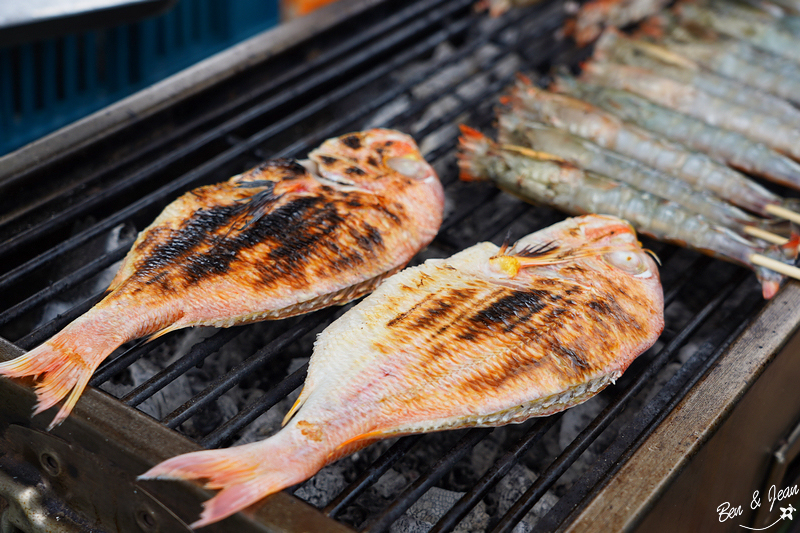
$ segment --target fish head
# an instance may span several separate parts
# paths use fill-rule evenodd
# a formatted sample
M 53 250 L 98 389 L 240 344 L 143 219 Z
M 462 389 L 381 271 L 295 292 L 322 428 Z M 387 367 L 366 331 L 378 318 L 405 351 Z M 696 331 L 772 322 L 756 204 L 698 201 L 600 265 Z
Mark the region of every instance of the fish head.
M 309 159 L 315 163 L 320 176 L 330 181 L 373 191 L 382 191 L 398 180 L 426 183 L 438 182 L 438 178 L 433 168 L 426 162 L 413 138 L 401 132 L 385 129 L 372 129 L 366 131 L 351 133 L 328 140 L 309 154 Z
M 663 322 L 663 295 L 657 263 L 641 245 L 631 224 L 623 219 L 606 215 L 587 215 L 567 219 L 548 228 L 525 237 L 490 260 L 494 271 L 502 271 L 517 283 L 525 284 L 526 277 L 550 276 L 569 281 L 596 292 L 599 298 L 614 300 L 614 304 L 631 313 L 649 312 L 654 320 Z

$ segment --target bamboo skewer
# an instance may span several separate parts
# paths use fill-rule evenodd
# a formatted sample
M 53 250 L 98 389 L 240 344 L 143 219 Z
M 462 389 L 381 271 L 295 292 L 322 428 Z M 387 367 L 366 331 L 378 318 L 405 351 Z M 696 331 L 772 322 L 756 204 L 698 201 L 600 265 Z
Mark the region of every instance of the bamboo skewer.
M 789 242 L 789 239 L 784 237 L 756 227 L 750 226 L 745 226 L 743 231 L 747 234 L 773 244 L 779 245 L 783 245 Z
M 548 153 L 521 146 L 508 144 L 501 144 L 500 148 L 518 153 L 534 159 L 545 161 L 551 161 L 565 163 L 568 161 L 558 156 Z
M 770 204 L 765 207 L 767 212 L 776 216 L 790 221 L 796 223 L 800 224 L 800 214 L 778 205 Z
M 758 254 L 752 254 L 749 259 L 753 264 L 764 267 L 796 280 L 800 280 L 800 268 L 786 264 L 774 259 Z M 557 162 L 567 162 L 563 159 L 551 154 L 516 145 L 504 144 L 501 148 L 540 160 L 547 160 Z M 745 226 L 744 233 L 776 245 L 783 245 L 789 242 L 787 238 L 753 226 Z M 800 224 L 800 214 L 778 205 L 770 204 L 766 206 L 766 211 L 774 216 Z
M 749 259 L 753 264 L 764 267 L 796 280 L 800 280 L 800 268 L 786 264 L 774 259 L 758 254 L 752 254 Z

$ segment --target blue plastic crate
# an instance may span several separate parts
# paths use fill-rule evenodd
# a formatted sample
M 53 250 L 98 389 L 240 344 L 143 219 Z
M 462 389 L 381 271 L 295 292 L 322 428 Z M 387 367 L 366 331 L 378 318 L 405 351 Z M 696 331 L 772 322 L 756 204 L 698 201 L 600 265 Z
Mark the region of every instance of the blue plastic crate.
M 0 155 L 8 152 L 182 69 L 198 61 L 276 24 L 278 20 L 278 0 L 179 0 L 173 9 L 163 15 L 135 23 L 9 47 L 0 48 Z

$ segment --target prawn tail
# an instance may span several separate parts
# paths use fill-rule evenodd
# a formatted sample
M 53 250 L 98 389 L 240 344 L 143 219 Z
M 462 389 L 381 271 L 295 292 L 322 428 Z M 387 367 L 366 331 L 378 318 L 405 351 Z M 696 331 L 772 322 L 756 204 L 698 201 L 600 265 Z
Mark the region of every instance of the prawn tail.
M 72 410 L 89 381 L 94 371 L 105 358 L 125 340 L 114 334 L 110 335 L 104 324 L 88 319 L 85 315 L 72 323 L 45 343 L 17 358 L 0 364 L 0 375 L 11 378 L 33 378 L 35 382 L 34 388 L 37 399 L 34 415 L 45 411 L 65 399 L 61 407 L 47 429 L 51 429 L 65 420 Z
M 790 266 L 794 265 L 798 255 L 798 250 L 800 247 L 800 235 L 797 230 L 796 226 L 792 223 L 791 228 L 791 235 L 787 243 L 780 245 L 772 245 L 762 251 L 762 255 Z M 785 278 L 782 274 L 764 266 L 756 265 L 754 268 L 756 275 L 760 282 L 762 287 L 762 294 L 765 299 L 770 299 L 776 294 Z
M 463 181 L 469 182 L 476 181 L 486 181 L 490 179 L 484 164 L 484 157 L 494 148 L 494 142 L 490 139 L 478 131 L 468 126 L 462 124 L 460 127 L 462 135 L 459 138 L 459 149 L 457 154 L 459 173 L 459 178 Z
M 191 528 L 199 528 L 214 523 L 250 506 L 268 496 L 309 477 L 322 465 L 317 462 L 302 459 L 302 453 L 293 453 L 280 433 L 266 440 L 226 449 L 200 451 L 177 456 L 158 464 L 140 476 L 139 479 L 200 480 L 204 488 L 220 490 L 215 496 L 205 502 L 199 520 L 191 524 Z

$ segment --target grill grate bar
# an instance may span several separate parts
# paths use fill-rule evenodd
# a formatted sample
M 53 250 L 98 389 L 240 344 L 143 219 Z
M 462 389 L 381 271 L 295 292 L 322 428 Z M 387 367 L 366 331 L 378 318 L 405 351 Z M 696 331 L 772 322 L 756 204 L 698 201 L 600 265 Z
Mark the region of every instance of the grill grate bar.
M 456 503 L 434 526 L 428 533 L 443 533 L 452 531 L 463 518 L 468 514 L 496 483 L 500 481 L 534 444 L 538 442 L 555 424 L 563 414 L 559 413 L 545 418 L 538 419 L 522 439 L 487 471 L 469 492 L 465 493 Z
M 562 453 L 536 480 L 499 522 L 492 533 L 510 533 L 518 522 L 526 515 L 543 495 L 589 446 L 615 419 L 629 401 L 676 355 L 678 351 L 703 324 L 723 303 L 733 292 L 737 284 L 730 280 L 706 306 L 691 319 L 667 346 L 662 349 L 618 396 L 572 441 Z
M 439 69 L 463 60 L 482 46 L 490 42 L 504 29 L 510 26 L 514 20 L 510 18 L 496 30 L 470 42 L 451 55 L 426 68 L 403 83 L 387 90 L 359 106 L 340 119 L 332 122 L 310 135 L 304 137 L 275 154 L 274 157 L 289 157 L 304 153 L 336 133 L 344 130 L 369 114 L 406 93 L 414 86 L 426 80 Z M 414 104 L 391 119 L 386 127 L 396 127 L 398 123 L 418 114 L 428 106 L 441 98 L 444 94 L 437 94 L 422 98 L 415 99 Z M 473 102 L 464 103 L 458 110 L 447 114 L 447 120 L 452 120 L 465 111 L 470 103 L 481 100 L 473 97 Z M 478 77 L 479 73 L 459 82 L 448 90 L 447 95 L 453 95 L 456 90 Z M 426 128 L 413 134 L 419 142 L 431 128 Z M 493 91 L 484 91 L 481 96 L 488 99 L 496 93 L 500 87 L 496 87 Z M 442 155 L 431 155 L 430 153 L 425 156 L 430 161 L 436 161 Z M 438 120 L 436 124 L 443 124 L 445 120 Z M 533 14 L 525 18 L 534 18 Z
M 669 289 L 664 292 L 664 306 L 665 308 L 676 299 L 680 292 L 692 279 L 696 273 L 709 266 L 712 260 L 707 256 L 698 255 L 690 265 L 684 271 L 679 278 L 674 281 Z M 672 253 L 675 253 L 678 249 L 673 247 Z
M 0 325 L 4 325 L 41 304 L 54 298 L 65 291 L 72 288 L 123 258 L 134 241 L 129 240 L 117 249 L 101 256 L 35 294 L 4 312 L 0 313 Z
M 242 327 L 232 327 L 219 331 L 210 337 L 193 346 L 188 353 L 170 365 L 147 381 L 124 396 L 120 400 L 130 406 L 134 407 L 146 400 L 165 386 L 179 377 L 188 370 L 202 361 L 217 351 L 224 345 L 243 332 Z
M 334 517 L 367 488 L 384 474 L 418 442 L 423 438 L 422 433 L 401 438 L 377 459 L 354 481 L 343 490 L 323 511 L 327 516 Z
M 18 347 L 29 350 L 51 337 L 75 318 L 85 313 L 92 307 L 101 301 L 105 295 L 105 290 L 95 294 L 86 300 L 77 304 L 65 312 L 58 315 L 52 320 L 32 331 L 15 342 Z
M 486 437 L 492 432 L 492 428 L 473 428 L 468 431 L 455 446 L 436 463 L 426 474 L 421 476 L 396 500 L 382 513 L 370 521 L 362 528 L 361 532 L 380 533 L 388 531 L 389 527 L 429 489 L 454 467 L 457 462 L 463 458 L 472 450 L 475 445 Z
M 308 316 L 299 323 L 231 370 L 210 383 L 206 389 L 162 419 L 162 423 L 171 428 L 175 428 L 188 419 L 199 410 L 206 406 L 247 377 L 254 371 L 268 363 L 288 345 L 306 334 L 324 322 L 330 320 L 337 310 L 332 307 Z
M 219 427 L 200 440 L 200 444 L 207 448 L 216 448 L 221 447 L 230 442 L 239 431 L 273 406 L 294 390 L 301 386 L 305 378 L 308 367 L 306 363 L 272 389 L 257 399 Z
M 88 384 L 93 387 L 98 387 L 107 381 L 112 377 L 118 374 L 137 360 L 158 347 L 167 340 L 168 335 L 163 335 L 153 340 L 143 339 L 139 340 L 131 347 L 113 359 L 105 361 L 97 370 Z

